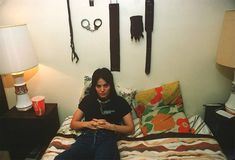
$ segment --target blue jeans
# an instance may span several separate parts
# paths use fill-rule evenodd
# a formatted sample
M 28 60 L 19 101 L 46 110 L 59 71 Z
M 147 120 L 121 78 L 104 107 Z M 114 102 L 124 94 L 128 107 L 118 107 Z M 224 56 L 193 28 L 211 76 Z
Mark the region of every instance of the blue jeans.
M 105 130 L 98 130 L 96 131 L 88 130 L 83 132 L 80 136 L 78 136 L 75 143 L 71 145 L 71 148 L 63 152 L 55 157 L 55 160 L 119 160 L 120 158 L 119 153 L 116 142 L 117 142 L 117 135 L 113 132 Z

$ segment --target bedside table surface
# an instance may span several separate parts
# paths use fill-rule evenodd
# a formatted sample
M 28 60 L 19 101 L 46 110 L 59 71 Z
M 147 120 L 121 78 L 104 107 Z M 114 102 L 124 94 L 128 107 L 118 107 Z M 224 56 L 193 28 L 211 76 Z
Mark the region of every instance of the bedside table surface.
M 4 117 L 13 118 L 19 118 L 17 117 L 24 118 L 44 118 L 45 116 L 49 116 L 47 115 L 53 111 L 51 110 L 57 109 L 57 104 L 55 103 L 46 103 L 45 106 L 45 114 L 41 116 L 36 116 L 36 115 L 33 108 L 30 109 L 26 111 L 18 111 L 16 107 L 11 108 L 9 111 L 3 114 Z

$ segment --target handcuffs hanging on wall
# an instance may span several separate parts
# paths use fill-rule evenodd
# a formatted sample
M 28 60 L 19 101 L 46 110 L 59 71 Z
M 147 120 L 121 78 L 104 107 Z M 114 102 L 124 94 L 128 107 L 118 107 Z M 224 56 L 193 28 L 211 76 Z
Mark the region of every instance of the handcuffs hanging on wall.
M 83 19 L 81 22 L 81 26 L 85 29 L 89 31 L 93 32 L 99 29 L 102 24 L 102 20 L 98 18 L 96 19 L 95 19 L 93 23 L 94 27 L 94 28 L 93 30 L 90 26 L 90 21 L 87 19 Z

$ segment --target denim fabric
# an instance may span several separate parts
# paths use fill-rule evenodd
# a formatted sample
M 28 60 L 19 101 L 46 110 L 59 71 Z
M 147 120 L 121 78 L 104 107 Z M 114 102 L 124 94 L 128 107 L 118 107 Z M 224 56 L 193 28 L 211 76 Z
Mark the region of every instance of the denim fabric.
M 118 150 L 116 142 L 117 140 L 117 135 L 113 132 L 105 130 L 96 130 L 98 131 L 86 130 L 88 131 L 84 131 L 81 135 L 77 137 L 76 142 L 72 144 L 71 148 L 67 150 L 55 157 L 55 160 L 118 160 L 120 159 Z

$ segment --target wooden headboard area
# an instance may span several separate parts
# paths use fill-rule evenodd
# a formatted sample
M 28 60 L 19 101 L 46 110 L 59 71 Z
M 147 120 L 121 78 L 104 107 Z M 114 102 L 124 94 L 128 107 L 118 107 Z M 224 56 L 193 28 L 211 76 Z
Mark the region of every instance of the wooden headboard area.
M 8 111 L 8 105 L 5 93 L 4 86 L 3 85 L 1 75 L 0 78 L 0 115 L 2 113 L 6 113 L 4 112 Z

